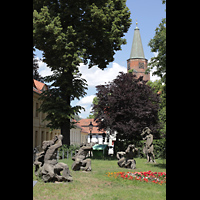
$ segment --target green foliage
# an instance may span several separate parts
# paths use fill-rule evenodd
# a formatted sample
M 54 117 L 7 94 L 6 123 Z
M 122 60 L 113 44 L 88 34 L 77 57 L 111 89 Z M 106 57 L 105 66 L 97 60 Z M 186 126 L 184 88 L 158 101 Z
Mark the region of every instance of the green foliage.
M 161 158 L 163 158 L 161 159 L 166 158 L 166 139 L 165 138 L 161 139 L 155 139 L 153 140 L 154 152 L 153 150 L 155 157 L 155 159 Z M 135 143 L 135 145 L 138 149 L 139 151 L 137 152 L 140 152 L 136 154 L 136 157 L 146 158 L 146 156 L 143 152 L 144 144 L 145 141 L 141 140 Z
M 158 115 L 161 126 L 160 132 L 162 137 L 165 137 L 166 133 L 166 92 L 165 88 L 166 88 L 165 84 L 163 84 L 161 80 L 157 80 L 153 82 L 152 81 L 148 81 L 147 84 L 148 85 L 153 89 L 154 93 L 158 93 L 159 91 L 160 95 L 160 100 L 161 98 L 160 104 L 160 108 L 158 112 Z
M 86 85 L 85 80 L 81 79 L 80 77 L 81 75 L 77 73 L 76 75 L 72 75 L 73 79 L 71 83 L 67 80 L 65 82 L 64 74 L 57 78 L 57 81 L 50 86 L 48 90 L 43 92 L 40 98 L 43 101 L 39 110 L 48 114 L 44 120 L 50 121 L 47 125 L 48 127 L 53 128 L 58 128 L 62 127 L 65 122 L 75 115 L 73 114 L 77 115 L 80 111 L 80 109 L 85 109 L 80 106 L 76 106 L 72 107 L 69 103 L 70 99 L 74 99 L 75 97 L 79 99 L 81 95 L 82 96 L 83 96 L 87 93 L 84 91 L 86 89 Z M 59 88 L 59 83 L 56 82 L 61 81 L 62 81 Z M 72 88 L 68 89 L 68 87 L 70 84 Z M 69 98 L 68 93 L 72 95 Z
M 33 22 L 34 27 L 33 31 L 34 45 L 39 49 L 44 51 L 45 62 L 52 68 L 59 66 L 64 63 L 75 65 L 78 65 L 81 61 L 85 64 L 89 63 L 89 67 L 96 65 L 102 69 L 106 68 L 106 65 L 113 61 L 114 51 L 121 50 L 121 45 L 126 44 L 126 40 L 122 38 L 127 31 L 131 24 L 130 13 L 125 0 L 115 0 L 87 1 L 78 0 L 70 1 L 65 0 L 61 2 L 57 0 L 53 1 L 48 0 L 44 1 L 33 0 Z M 63 61 L 58 63 L 58 58 Z M 53 58 L 48 57 L 52 54 Z M 71 63 L 72 59 L 74 63 Z
M 148 45 L 151 47 L 151 51 L 157 53 L 157 56 L 151 58 L 150 62 L 148 63 L 148 67 L 145 73 L 149 73 L 154 67 L 156 69 L 155 70 L 152 74 L 152 75 L 156 75 L 161 78 L 161 80 L 153 82 L 149 81 L 147 84 L 153 88 L 155 93 L 160 92 L 160 96 L 161 100 L 160 107 L 158 115 L 159 116 L 159 120 L 162 126 L 161 130 L 160 130 L 162 137 L 165 137 L 166 133 L 166 18 L 163 18 L 161 22 L 157 28 L 155 30 L 155 35 L 153 39 L 151 39 Z M 166 0 L 162 0 L 162 4 L 166 4 Z
M 90 115 L 85 119 L 94 119 L 95 118 L 94 115 Z
M 166 158 L 166 139 L 164 138 L 162 139 L 153 141 L 154 147 L 154 152 L 156 160 L 158 158 Z
M 89 112 L 93 114 L 89 115 L 90 116 L 86 118 L 89 119 L 93 119 L 97 116 L 99 111 L 97 110 L 95 111 L 90 111 L 92 112 Z M 95 95 L 94 99 L 93 97 L 92 106 L 97 105 L 98 105 L 98 101 L 99 101 L 97 97 Z
M 129 71 L 128 69 L 128 73 L 133 73 L 134 69 L 130 69 Z
M 46 120 L 51 121 L 48 125 L 51 129 L 61 128 L 61 133 L 64 137 L 62 142 L 69 145 L 70 137 L 70 119 L 73 115 L 77 115 L 83 107 L 79 106 L 72 107 L 70 102 L 76 98 L 78 100 L 86 94 L 85 90 L 87 89 L 86 80 L 81 78 L 78 68 L 81 62 L 88 64 L 90 68 L 95 65 L 102 69 L 106 68 L 108 64 L 114 60 L 113 56 L 117 50 L 121 50 L 121 45 L 126 43 L 126 40 L 122 38 L 127 31 L 131 24 L 130 13 L 125 0 L 107 0 L 95 1 L 85 0 L 87 1 L 77 0 L 70 1 L 68 0 L 56 0 L 52 1 L 48 0 L 33 0 L 33 47 L 43 51 L 43 60 L 51 70 L 53 74 L 49 76 L 45 77 L 44 81 L 50 83 L 49 90 L 43 93 L 41 99 L 43 102 L 39 110 L 47 114 Z
M 151 58 L 150 63 L 149 61 L 148 65 L 149 66 L 145 73 L 149 73 L 152 68 L 153 70 L 154 66 L 156 69 L 152 74 L 152 75 L 156 75 L 160 77 L 162 82 L 166 84 L 166 18 L 164 18 L 157 28 L 155 30 L 155 35 L 153 39 L 151 39 L 148 45 L 151 47 L 151 51 L 157 53 L 158 53 L 157 56 Z
M 120 72 L 120 75 L 110 83 L 103 85 L 96 86 L 97 92 L 98 104 L 93 106 L 93 110 L 98 112 L 97 119 L 99 129 L 105 129 L 109 127 L 113 130 L 117 130 L 117 145 L 122 141 L 128 141 L 141 139 L 141 131 L 145 128 L 143 127 L 148 127 L 152 130 L 154 137 L 159 138 L 159 131 L 160 126 L 158 116 L 158 114 L 160 99 L 159 95 L 154 93 L 150 86 L 148 86 L 142 77 L 137 78 L 136 76 L 130 73 L 126 73 Z

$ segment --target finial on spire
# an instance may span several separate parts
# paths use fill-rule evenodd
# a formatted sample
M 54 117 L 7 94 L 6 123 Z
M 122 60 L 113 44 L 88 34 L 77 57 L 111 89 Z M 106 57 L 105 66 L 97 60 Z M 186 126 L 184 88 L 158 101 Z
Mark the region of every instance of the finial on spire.
M 136 28 L 138 28 L 137 25 L 138 23 L 136 18 Z

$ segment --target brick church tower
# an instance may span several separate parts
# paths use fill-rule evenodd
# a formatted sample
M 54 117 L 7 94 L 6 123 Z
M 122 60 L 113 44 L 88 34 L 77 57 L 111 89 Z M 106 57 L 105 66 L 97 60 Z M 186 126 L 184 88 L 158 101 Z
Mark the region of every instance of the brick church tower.
M 137 26 L 138 23 L 136 21 L 136 27 L 134 30 L 134 34 L 131 51 L 130 57 L 127 61 L 127 72 L 131 69 L 133 69 L 133 71 L 132 73 L 136 75 L 138 77 L 143 76 L 143 80 L 150 80 L 150 74 L 145 74 L 145 70 L 147 69 L 147 60 L 144 55 L 142 43 L 139 29 Z

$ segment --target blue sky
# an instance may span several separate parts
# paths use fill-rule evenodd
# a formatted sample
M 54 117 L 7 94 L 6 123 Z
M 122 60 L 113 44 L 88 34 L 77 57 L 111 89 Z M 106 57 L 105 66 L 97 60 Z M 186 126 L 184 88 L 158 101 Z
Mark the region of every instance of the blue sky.
M 87 79 L 88 85 L 87 95 L 79 101 L 77 100 L 70 102 L 73 106 L 77 104 L 83 106 L 86 110 L 85 112 L 81 111 L 80 117 L 85 118 L 89 116 L 91 108 L 91 104 L 96 92 L 95 86 L 100 84 L 104 84 L 105 82 L 112 81 L 118 75 L 120 71 L 126 72 L 127 60 L 130 56 L 131 49 L 134 32 L 136 25 L 136 18 L 138 23 L 138 28 L 140 29 L 140 33 L 141 37 L 145 56 L 148 60 L 156 54 L 152 53 L 148 45 L 149 41 L 153 38 L 155 34 L 155 30 L 158 26 L 162 19 L 166 17 L 165 5 L 163 5 L 161 0 L 127 0 L 127 5 L 131 13 L 132 24 L 127 32 L 124 37 L 127 41 L 127 45 L 122 45 L 122 50 L 117 52 L 114 56 L 114 61 L 108 65 L 108 68 L 104 70 L 100 70 L 95 66 L 89 70 L 85 65 L 81 64 L 79 69 L 82 74 L 83 78 Z M 50 69 L 46 65 L 46 64 L 39 60 L 39 73 L 44 76 L 51 74 Z M 36 57 L 41 58 L 42 56 L 42 51 L 36 51 Z M 154 76 L 150 76 L 152 82 L 158 78 Z

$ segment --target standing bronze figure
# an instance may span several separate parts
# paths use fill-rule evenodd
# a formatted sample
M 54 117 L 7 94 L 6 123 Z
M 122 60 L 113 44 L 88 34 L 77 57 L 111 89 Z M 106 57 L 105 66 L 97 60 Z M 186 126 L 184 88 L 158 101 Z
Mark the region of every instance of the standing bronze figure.
M 153 135 L 151 134 L 151 130 L 147 127 L 145 127 L 142 131 L 141 136 L 146 136 L 142 139 L 147 141 L 144 143 L 145 145 L 143 149 L 143 151 L 147 156 L 147 162 L 152 162 L 156 163 L 155 161 L 155 157 L 153 151 Z

